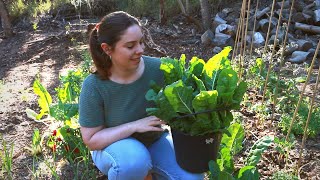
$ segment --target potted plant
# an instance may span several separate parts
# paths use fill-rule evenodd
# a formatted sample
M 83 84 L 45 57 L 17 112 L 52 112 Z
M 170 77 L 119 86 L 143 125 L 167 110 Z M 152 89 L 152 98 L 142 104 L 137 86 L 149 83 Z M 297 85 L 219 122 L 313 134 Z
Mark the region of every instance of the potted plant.
M 146 95 L 146 99 L 153 102 L 154 106 L 146 109 L 149 115 L 154 115 L 167 122 L 171 129 L 178 164 L 183 168 L 191 172 L 198 173 L 208 171 L 208 161 L 216 159 L 220 144 L 222 133 L 228 133 L 227 129 L 233 119 L 232 110 L 236 110 L 240 108 L 240 103 L 247 88 L 246 82 L 239 81 L 237 74 L 232 68 L 228 57 L 231 47 L 227 47 L 218 54 L 214 56 L 206 62 L 194 56 L 187 64 L 185 55 L 182 55 L 179 60 L 168 58 L 161 58 L 161 63 L 160 68 L 164 73 L 164 85 L 160 86 L 154 83 L 151 84 L 151 88 Z

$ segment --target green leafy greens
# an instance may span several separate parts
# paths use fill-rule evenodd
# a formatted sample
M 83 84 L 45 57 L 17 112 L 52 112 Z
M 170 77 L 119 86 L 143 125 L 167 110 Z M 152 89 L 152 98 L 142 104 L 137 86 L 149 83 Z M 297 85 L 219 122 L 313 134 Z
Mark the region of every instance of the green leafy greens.
M 154 102 L 155 106 L 146 110 L 149 115 L 155 115 L 168 123 L 171 127 L 191 135 L 201 135 L 214 132 L 226 132 L 233 118 L 231 110 L 236 110 L 240 108 L 240 103 L 247 88 L 247 84 L 239 81 L 237 74 L 232 68 L 228 56 L 232 47 L 227 47 L 218 54 L 212 57 L 207 62 L 194 56 L 187 64 L 185 55 L 181 55 L 180 59 L 161 58 L 161 64 L 160 69 L 163 71 L 165 84 L 162 88 L 153 83 L 150 90 L 146 93 L 146 100 Z

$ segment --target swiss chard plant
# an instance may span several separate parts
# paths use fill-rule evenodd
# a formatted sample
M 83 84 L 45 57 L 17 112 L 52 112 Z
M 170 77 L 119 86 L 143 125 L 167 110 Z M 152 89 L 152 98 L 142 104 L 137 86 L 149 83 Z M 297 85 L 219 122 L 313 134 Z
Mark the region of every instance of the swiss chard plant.
M 161 87 L 154 83 L 151 85 L 151 89 L 147 92 L 146 97 L 147 100 L 154 102 L 154 107 L 147 108 L 148 115 L 154 115 L 167 122 L 170 127 L 191 135 L 201 135 L 216 132 L 226 132 L 233 118 L 231 111 L 239 109 L 244 94 L 247 88 L 247 84 L 243 81 L 240 81 L 237 75 L 237 72 L 232 69 L 230 60 L 228 58 L 231 48 L 227 47 L 216 55 L 211 58 L 206 62 L 198 57 L 193 57 L 187 64 L 185 55 L 182 55 L 179 60 L 166 57 L 161 59 L 161 64 L 160 68 L 164 74 L 164 85 Z
M 249 179 L 254 180 L 258 180 L 260 175 L 258 171 L 257 165 L 260 160 L 262 155 L 265 150 L 273 144 L 275 137 L 273 136 L 265 136 L 257 140 L 250 149 L 244 165 L 240 169 L 236 169 L 233 162 L 234 156 L 238 154 L 242 149 L 242 142 L 245 136 L 244 130 L 242 126 L 238 123 L 234 123 L 227 129 L 232 136 L 223 135 L 220 148 L 219 156 L 216 161 L 211 160 L 209 163 L 210 174 L 209 176 L 210 180 L 223 180 L 227 179 L 234 180 L 247 180 Z

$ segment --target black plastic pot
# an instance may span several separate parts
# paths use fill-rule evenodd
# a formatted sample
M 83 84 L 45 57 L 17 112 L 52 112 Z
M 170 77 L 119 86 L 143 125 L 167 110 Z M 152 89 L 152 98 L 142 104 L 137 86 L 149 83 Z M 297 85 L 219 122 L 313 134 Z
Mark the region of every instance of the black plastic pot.
M 214 133 L 201 136 L 193 136 L 186 134 L 174 129 L 171 130 L 172 135 L 175 152 L 177 162 L 180 166 L 182 168 L 187 171 L 194 173 L 201 173 L 205 172 L 209 170 L 208 162 L 211 160 L 216 160 L 218 154 L 222 136 L 221 133 Z

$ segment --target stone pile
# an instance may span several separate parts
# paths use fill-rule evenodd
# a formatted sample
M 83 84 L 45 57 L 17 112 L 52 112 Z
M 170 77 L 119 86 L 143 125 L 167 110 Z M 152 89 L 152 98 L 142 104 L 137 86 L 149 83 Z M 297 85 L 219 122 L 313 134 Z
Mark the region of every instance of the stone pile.
M 295 4 L 294 4 L 289 28 L 287 45 L 285 51 L 285 58 L 292 63 L 297 63 L 310 62 L 314 55 L 317 44 L 320 38 L 320 0 L 295 0 Z M 274 12 L 275 13 L 271 13 L 272 3 L 265 7 L 259 7 L 255 17 L 255 13 L 256 5 L 251 4 L 250 16 L 248 22 L 246 44 L 248 48 L 252 44 L 256 48 L 264 46 L 266 39 L 268 39 L 268 44 L 273 46 L 275 38 L 277 25 L 279 21 L 282 1 L 280 0 L 275 3 Z M 206 31 L 201 37 L 201 42 L 206 45 L 211 45 L 215 46 L 215 49 L 229 45 L 233 46 L 235 42 L 238 22 L 240 18 L 239 13 L 236 13 L 234 9 L 226 8 L 215 15 L 213 22 L 213 28 Z M 286 0 L 284 3 L 276 45 L 281 45 L 284 39 L 288 25 L 292 0 Z M 269 18 L 273 14 L 273 18 L 271 19 L 269 39 L 266 37 L 269 26 Z M 256 24 L 254 27 L 254 20 L 256 16 Z M 320 53 L 318 53 L 317 57 L 319 60 Z M 241 42 L 245 42 L 242 39 Z

